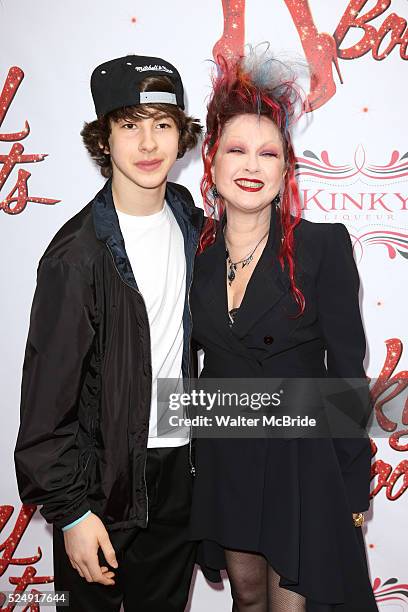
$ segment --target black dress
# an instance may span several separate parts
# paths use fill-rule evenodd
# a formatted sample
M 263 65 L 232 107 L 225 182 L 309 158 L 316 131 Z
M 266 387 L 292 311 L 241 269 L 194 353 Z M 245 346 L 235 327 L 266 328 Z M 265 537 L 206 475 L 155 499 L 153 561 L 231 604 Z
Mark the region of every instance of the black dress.
M 201 541 L 199 561 L 206 578 L 215 581 L 220 580 L 219 570 L 225 568 L 224 548 L 261 553 L 281 577 L 280 585 L 304 596 L 308 612 L 371 612 L 377 609 L 368 574 L 362 531 L 353 525 L 351 514 L 368 509 L 371 455 L 369 438 L 359 439 L 196 439 L 195 446 L 197 475 L 195 480 L 191 522 L 191 538 Z M 291 296 L 288 275 L 281 269 L 277 256 L 280 235 L 277 211 L 273 206 L 268 242 L 253 272 L 240 307 L 231 320 L 227 308 L 225 245 L 222 232 L 218 232 L 216 242 L 197 258 L 191 297 L 194 340 L 204 349 L 204 365 L 201 376 L 210 378 L 325 377 L 364 378 L 365 339 L 360 315 L 358 297 L 359 282 L 347 229 L 341 224 L 317 224 L 302 220 L 295 230 L 297 281 L 305 296 L 306 306 L 303 316 L 294 318 L 298 308 Z

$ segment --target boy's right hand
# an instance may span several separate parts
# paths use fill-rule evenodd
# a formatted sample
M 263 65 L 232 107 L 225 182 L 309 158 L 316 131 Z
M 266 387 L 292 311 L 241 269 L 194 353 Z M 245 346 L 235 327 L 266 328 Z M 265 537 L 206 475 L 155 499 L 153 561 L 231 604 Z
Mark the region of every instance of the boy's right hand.
M 114 549 L 112 545 L 107 531 L 102 521 L 96 515 L 91 513 L 76 525 L 64 532 L 65 549 L 67 554 L 74 569 L 78 571 L 81 577 L 85 578 L 89 582 L 97 582 L 104 585 L 114 585 L 114 572 L 110 571 L 108 567 L 100 566 L 98 558 L 98 551 L 100 547 L 108 564 L 112 567 L 117 568 L 118 566 Z

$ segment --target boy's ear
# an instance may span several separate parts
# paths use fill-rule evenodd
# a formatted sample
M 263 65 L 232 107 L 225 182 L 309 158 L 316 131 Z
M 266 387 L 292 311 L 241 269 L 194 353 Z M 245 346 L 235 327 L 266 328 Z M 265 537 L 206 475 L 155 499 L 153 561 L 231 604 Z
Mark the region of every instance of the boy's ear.
M 110 153 L 109 147 L 107 145 L 103 145 L 100 141 L 98 144 L 100 148 L 103 152 L 105 154 L 109 155 Z

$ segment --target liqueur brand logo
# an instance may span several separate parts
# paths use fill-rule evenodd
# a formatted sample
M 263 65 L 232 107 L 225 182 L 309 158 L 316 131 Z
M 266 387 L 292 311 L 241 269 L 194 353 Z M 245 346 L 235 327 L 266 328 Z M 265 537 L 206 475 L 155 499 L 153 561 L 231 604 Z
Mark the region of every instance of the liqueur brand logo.
M 406 181 L 408 176 L 408 152 L 402 155 L 397 151 L 391 152 L 390 161 L 386 164 L 380 165 L 376 165 L 367 161 L 367 156 L 364 147 L 360 145 L 355 151 L 352 163 L 341 165 L 336 165 L 330 162 L 329 157 L 329 153 L 325 150 L 321 152 L 320 156 L 310 150 L 303 153 L 304 157 L 297 157 L 296 172 L 299 177 L 307 176 L 327 180 L 333 180 L 348 183 L 366 179 L 376 181 L 381 181 L 395 183 L 404 180 Z M 408 198 L 400 198 L 404 209 L 407 210 L 407 204 Z
M 28 154 L 24 153 L 24 146 L 20 143 L 30 134 L 30 126 L 26 119 L 24 128 L 21 131 L 13 133 L 0 133 L 0 141 L 13 143 L 7 155 L 0 154 L 0 162 L 1 166 L 0 175 L 0 194 L 8 179 L 16 166 L 20 164 L 29 164 L 43 161 L 48 154 Z M 24 211 L 29 202 L 51 205 L 59 202 L 59 200 L 33 196 L 29 195 L 28 188 L 28 183 L 31 173 L 25 169 L 19 168 L 18 170 L 16 183 L 3 201 L 0 201 L 0 209 L 6 213 L 12 215 L 16 215 Z M 23 71 L 18 67 L 12 67 L 9 71 L 0 96 L 0 129 L 5 119 L 8 111 L 18 90 L 21 85 L 24 75 Z
M 392 52 L 399 53 L 401 60 L 407 60 L 408 31 L 406 19 L 392 12 L 385 16 L 381 24 L 373 25 L 373 21 L 382 16 L 392 5 L 392 0 L 377 0 L 371 8 L 365 10 L 368 0 L 352 0 L 347 4 L 343 3 L 345 9 L 342 15 L 339 10 L 339 22 L 333 34 L 319 31 L 319 27 L 315 22 L 308 0 L 284 0 L 300 39 L 306 59 L 310 67 L 310 91 L 307 98 L 306 111 L 311 112 L 322 106 L 336 94 L 336 85 L 333 72 L 335 66 L 340 83 L 343 82 L 338 59 L 355 60 L 370 52 L 374 60 L 382 61 Z M 244 53 L 245 35 L 245 16 L 246 0 L 222 0 L 224 20 L 224 28 L 222 36 L 213 49 L 214 60 L 221 54 L 227 61 Z M 357 42 L 350 46 L 346 46 L 350 36 L 357 33 L 359 37 Z
M 392 260 L 398 256 L 408 260 L 408 233 L 404 227 L 392 227 L 387 223 L 395 221 L 395 217 L 408 212 L 408 194 L 401 188 L 408 178 L 408 153 L 402 154 L 397 151 L 392 151 L 386 164 L 376 164 L 369 160 L 364 147 L 359 145 L 355 151 L 352 161 L 346 164 L 333 163 L 328 151 L 324 150 L 319 154 L 309 150 L 304 151 L 302 156 L 297 157 L 296 170 L 304 213 L 323 213 L 323 220 L 330 221 L 344 222 L 353 226 L 350 234 L 353 240 L 356 257 L 360 260 L 366 247 L 381 246 Z

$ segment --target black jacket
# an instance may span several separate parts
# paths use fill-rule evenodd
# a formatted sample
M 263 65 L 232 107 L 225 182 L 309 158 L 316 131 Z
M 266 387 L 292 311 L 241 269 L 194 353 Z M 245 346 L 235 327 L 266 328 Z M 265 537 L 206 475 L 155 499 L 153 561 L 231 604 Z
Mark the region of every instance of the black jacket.
M 304 295 L 306 304 L 304 314 L 296 318 L 298 308 L 291 294 L 288 273 L 282 269 L 278 260 L 278 249 L 281 239 L 277 211 L 273 206 L 269 239 L 249 282 L 241 305 L 231 328 L 228 324 L 226 284 L 225 246 L 222 231 L 218 231 L 216 242 L 197 257 L 191 297 L 194 341 L 204 349 L 204 365 L 201 376 L 212 378 L 337 378 L 366 380 L 363 364 L 366 347 L 358 300 L 359 278 L 347 229 L 341 224 L 313 223 L 303 219 L 295 229 L 295 254 L 297 283 Z M 335 438 L 333 442 L 352 511 L 357 512 L 368 509 L 371 456 L 369 439 L 367 435 L 362 438 Z M 361 413 L 350 416 L 357 422 L 365 426 L 371 411 L 368 383 L 363 382 L 363 391 L 354 404 Z M 312 445 L 319 440 L 307 440 L 299 443 Z M 327 461 L 324 451 L 320 460 Z
M 98 515 L 110 530 L 147 525 L 148 503 L 145 479 L 145 468 L 151 396 L 151 361 L 149 323 L 143 298 L 138 289 L 125 248 L 112 198 L 111 185 L 109 180 L 92 201 L 60 229 L 40 261 L 24 363 L 21 402 L 21 422 L 15 453 L 16 472 L 21 499 L 24 503 L 41 504 L 43 517 L 58 527 L 63 527 L 90 510 Z M 191 319 L 189 301 L 194 259 L 202 223 L 203 212 L 194 206 L 190 193 L 182 186 L 168 183 L 165 197 L 181 229 L 184 239 L 186 262 L 186 297 L 183 317 L 184 337 L 182 368 L 184 378 L 190 375 L 190 351 Z

